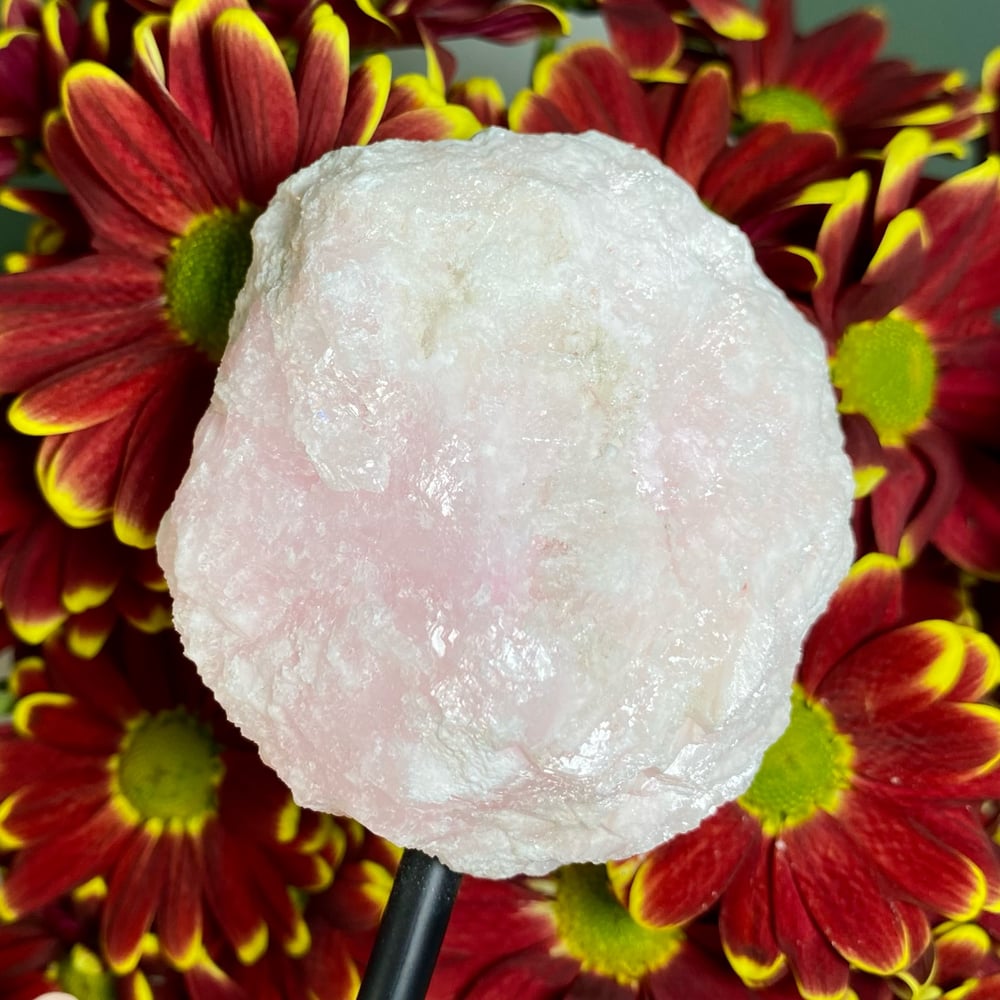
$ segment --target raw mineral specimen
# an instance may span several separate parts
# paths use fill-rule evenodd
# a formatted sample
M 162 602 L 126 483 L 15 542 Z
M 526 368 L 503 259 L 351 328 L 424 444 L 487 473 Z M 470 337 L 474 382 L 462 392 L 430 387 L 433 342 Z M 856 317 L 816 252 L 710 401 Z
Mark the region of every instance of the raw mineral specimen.
M 804 635 L 850 564 L 852 484 L 819 335 L 759 272 L 743 234 L 705 209 L 688 186 L 648 154 L 599 134 L 524 136 L 491 129 L 470 142 L 388 142 L 338 150 L 288 180 L 254 228 L 254 261 L 238 303 L 212 404 L 199 429 L 192 464 L 162 531 L 159 545 L 186 648 L 223 705 L 305 806 L 350 815 L 402 845 L 422 848 L 455 869 L 490 877 L 545 872 L 562 863 L 626 856 L 682 832 L 746 789 L 765 749 L 787 725 L 790 685 Z

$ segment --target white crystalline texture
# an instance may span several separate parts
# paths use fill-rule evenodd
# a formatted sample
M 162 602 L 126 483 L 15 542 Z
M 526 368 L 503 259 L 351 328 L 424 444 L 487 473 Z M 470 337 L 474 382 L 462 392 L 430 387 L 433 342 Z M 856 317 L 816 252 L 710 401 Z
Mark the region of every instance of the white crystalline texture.
M 705 209 L 687 185 L 650 156 L 604 136 L 521 136 L 493 129 L 469 142 L 391 142 L 334 152 L 286 182 L 254 229 L 255 253 L 209 412 L 199 429 L 192 464 L 161 534 L 161 550 L 185 647 L 227 711 L 306 806 L 351 815 L 402 845 L 422 848 L 456 869 L 488 877 L 545 872 L 562 863 L 627 856 L 688 829 L 747 787 L 764 751 L 787 724 L 790 685 L 805 634 L 849 565 L 851 483 L 819 336 L 760 274 L 743 234 Z

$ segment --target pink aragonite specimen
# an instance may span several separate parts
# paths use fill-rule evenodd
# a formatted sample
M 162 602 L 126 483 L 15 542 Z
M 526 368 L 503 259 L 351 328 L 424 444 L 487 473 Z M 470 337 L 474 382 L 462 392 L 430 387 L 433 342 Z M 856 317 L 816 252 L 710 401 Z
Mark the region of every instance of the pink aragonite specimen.
M 850 564 L 852 484 L 819 335 L 760 274 L 744 235 L 706 210 L 686 184 L 646 153 L 599 134 L 524 136 L 493 129 L 468 142 L 393 142 L 338 150 L 288 180 L 255 227 L 255 258 L 239 301 L 211 407 L 198 431 L 192 464 L 161 533 L 160 548 L 186 649 L 227 711 L 306 806 L 350 815 L 400 844 L 425 850 L 456 869 L 492 878 L 632 854 L 686 830 L 747 787 L 764 751 L 787 725 L 790 685 L 804 635 Z

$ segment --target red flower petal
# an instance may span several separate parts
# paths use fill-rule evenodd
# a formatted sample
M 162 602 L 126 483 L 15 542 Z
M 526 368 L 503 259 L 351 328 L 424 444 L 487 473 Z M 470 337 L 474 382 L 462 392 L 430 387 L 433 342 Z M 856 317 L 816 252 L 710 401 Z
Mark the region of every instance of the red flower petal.
M 964 477 L 955 503 L 936 528 L 933 537 L 934 544 L 958 565 L 972 572 L 987 576 L 1000 573 L 1000 493 L 997 488 L 1000 478 L 1000 462 L 984 453 L 969 450 L 964 453 Z
M 117 726 L 120 732 L 142 715 L 144 710 L 132 687 L 117 668 L 115 661 L 108 655 L 87 662 L 68 653 L 60 643 L 52 642 L 45 649 L 45 665 L 52 689 L 69 694 L 90 714 L 98 718 L 109 720 Z M 144 665 L 148 670 L 154 665 L 147 660 Z
M 908 951 L 914 961 L 918 960 L 930 946 L 932 937 L 928 916 L 925 910 L 911 903 L 897 899 L 893 905 L 903 925 L 908 943 Z
M 849 272 L 849 265 L 855 252 L 870 190 L 870 182 L 868 174 L 858 171 L 843 184 L 839 197 L 831 204 L 818 236 L 816 249 L 823 265 L 823 274 L 813 293 L 813 307 L 825 335 L 829 338 L 839 337 L 841 331 L 836 325 L 834 311 L 843 283 Z
M 54 633 L 65 620 L 68 613 L 61 600 L 62 585 L 60 559 L 65 529 L 56 519 L 43 513 L 25 529 L 18 532 L 5 541 L 0 549 L 0 598 L 11 628 L 18 637 L 27 643 L 38 644 Z
M 452 919 L 449 924 L 443 947 L 441 966 L 457 972 L 460 968 L 465 976 L 491 964 L 500 956 L 536 953 L 541 945 L 546 952 L 556 941 L 555 921 L 550 906 L 545 904 L 546 897 L 518 881 L 491 881 L 465 876 L 460 886 Z M 331 912 L 331 918 L 339 920 L 341 915 L 350 922 L 355 911 L 353 900 L 361 894 L 352 890 L 346 897 L 346 905 Z M 335 897 L 342 888 L 342 879 L 340 873 L 329 895 Z M 436 974 L 432 986 L 432 993 L 440 995 L 441 978 Z M 348 921 L 347 927 L 354 930 Z
M 780 948 L 787 956 L 801 994 L 808 1000 L 842 1000 L 848 985 L 848 966 L 842 957 L 835 952 L 817 926 L 804 905 L 790 867 L 788 852 L 784 846 L 775 845 L 772 855 L 772 888 L 775 936 Z
M 882 174 L 875 200 L 874 221 L 877 231 L 882 232 L 891 220 L 909 208 L 924 164 L 931 150 L 932 143 L 931 136 L 922 129 L 905 129 L 894 136 L 884 149 Z
M 959 852 L 982 872 L 986 881 L 986 892 L 985 907 L 996 910 L 1000 896 L 1000 854 L 984 829 L 980 812 L 980 803 L 950 807 L 935 801 L 919 803 L 912 801 L 900 803 L 900 809 L 914 822 L 938 840 Z
M 336 146 L 363 145 L 370 141 L 384 112 L 391 87 L 392 64 L 384 53 L 377 53 L 364 61 L 350 76 L 343 121 L 337 139 Z
M 106 769 L 101 759 L 90 763 L 84 759 L 77 765 L 63 766 L 47 774 L 39 775 L 0 803 L 0 842 L 6 847 L 17 847 L 44 841 L 86 821 L 106 803 L 108 794 Z
M 157 935 L 164 954 L 173 965 L 182 969 L 190 969 L 199 958 L 202 942 L 203 920 L 202 891 L 204 881 L 201 856 L 190 833 L 169 831 L 161 839 L 161 849 L 169 853 L 168 890 L 164 895 L 157 919 Z
M 803 902 L 827 940 L 849 961 L 866 970 L 885 975 L 905 969 L 914 957 L 909 954 L 907 934 L 899 916 L 885 896 L 884 887 L 863 854 L 848 837 L 836 819 L 819 810 L 808 822 L 785 831 L 775 849 L 780 853 L 782 840 L 787 850 L 788 861 Z M 865 900 L 862 908 L 855 903 L 858 899 Z
M 92 242 L 94 250 L 134 254 L 143 259 L 154 260 L 168 251 L 172 231 L 157 225 L 116 194 L 93 168 L 79 145 L 65 116 L 54 114 L 47 119 L 45 129 L 45 146 L 55 171 L 67 188 L 94 235 Z
M 0 391 L 19 392 L 38 381 L 148 336 L 167 332 L 162 319 L 162 272 L 155 266 L 120 255 L 100 254 L 42 271 L 6 276 L 0 289 Z
M 834 664 L 868 639 L 898 622 L 902 611 L 902 584 L 900 568 L 895 559 L 872 553 L 856 562 L 832 598 L 826 611 L 814 625 L 806 640 L 799 675 L 799 680 L 807 694 L 814 695 Z
M 906 306 L 907 314 L 914 318 L 941 316 L 942 325 L 947 327 L 955 310 L 953 293 L 960 286 L 963 312 L 978 308 L 995 309 L 999 303 L 993 270 L 998 252 L 989 234 L 997 219 L 999 165 L 993 158 L 942 183 L 918 203 L 920 212 L 926 220 L 931 236 L 924 279 L 909 297 Z M 976 266 L 976 261 L 968 261 L 959 248 L 981 245 L 986 248 L 983 256 L 989 272 L 983 283 L 970 280 L 970 270 Z
M 294 905 L 289 890 L 275 866 L 268 863 L 267 855 L 250 844 L 242 844 L 245 860 L 245 872 L 251 875 L 259 912 L 263 914 L 275 941 L 279 943 L 287 954 L 300 957 L 308 950 L 310 942 L 307 926 Z
M 354 960 L 351 955 L 346 938 L 338 929 L 317 923 L 313 928 L 313 946 L 303 960 L 306 967 L 306 975 L 309 982 L 327 987 L 332 997 L 349 997 L 356 996 L 360 983 L 360 976 Z
M 293 83 L 277 43 L 258 16 L 248 9 L 229 9 L 218 15 L 212 27 L 212 47 L 220 93 L 216 99 L 221 110 L 218 138 L 234 166 L 246 199 L 258 205 L 265 205 L 271 198 L 278 184 L 294 171 L 298 149 L 298 111 Z
M 930 423 L 910 435 L 909 444 L 911 451 L 919 454 L 931 469 L 931 480 L 929 492 L 920 498 L 919 505 L 913 513 L 899 542 L 899 554 L 904 563 L 908 564 L 916 560 L 939 526 L 942 520 L 955 504 L 962 485 L 962 474 L 961 463 L 954 439 Z
M 922 282 L 924 274 L 926 235 L 923 219 L 915 209 L 907 209 L 891 220 L 875 253 L 861 279 L 844 290 L 835 310 L 834 323 L 836 328 L 843 329 L 854 323 L 882 319 L 903 303 L 914 289 Z
M 137 401 L 149 395 L 154 386 L 175 377 L 186 360 L 187 352 L 177 345 L 163 344 L 127 345 L 81 363 L 34 386 L 15 399 L 7 415 L 13 426 L 22 433 L 34 435 L 64 434 L 100 424 L 134 408 Z
M 5 136 L 13 137 L 31 135 L 35 131 L 40 113 L 43 109 L 40 105 L 43 99 L 37 84 L 43 56 L 43 42 L 37 32 L 27 28 L 13 26 L 5 9 L 0 35 L 0 85 L 2 89 L 2 101 L 0 105 L 0 131 Z
M 877 725 L 884 721 L 891 721 L 925 709 L 947 696 L 961 676 L 966 650 L 964 638 L 958 626 L 944 621 L 923 622 L 880 635 L 855 650 L 830 671 L 816 690 L 816 695 L 832 708 L 838 724 L 849 730 L 859 725 Z
M 965 645 L 965 655 L 961 678 L 951 692 L 951 700 L 960 701 L 977 701 L 984 697 L 1000 683 L 1000 653 L 994 641 L 982 633 L 967 627 L 961 627 L 960 631 Z
M 173 233 L 183 233 L 194 216 L 212 211 L 214 205 L 211 195 L 161 119 L 135 91 L 111 70 L 97 63 L 83 62 L 70 67 L 62 81 L 66 114 L 75 139 L 92 167 L 112 190 L 140 216 Z
M 476 77 L 456 83 L 450 87 L 447 94 L 448 102 L 468 107 L 482 125 L 507 127 L 507 110 L 504 95 L 495 79 L 483 77 Z
M 290 792 L 273 771 L 266 767 L 256 754 L 250 754 L 241 749 L 223 752 L 222 758 L 225 769 L 225 778 L 219 789 L 219 815 L 227 828 L 240 831 L 242 836 L 264 842 L 290 842 L 297 832 L 299 809 L 294 803 Z
M 947 843 L 943 843 L 908 817 L 906 812 L 875 796 L 846 790 L 838 810 L 838 818 L 861 854 L 876 864 L 900 889 L 903 895 L 927 908 L 955 920 L 970 920 L 978 914 L 986 899 L 986 878 L 977 867 Z
M 168 85 L 171 94 L 184 115 L 194 124 L 204 140 L 211 142 L 214 133 L 216 104 L 206 57 L 206 40 L 210 34 L 212 24 L 223 11 L 230 9 L 246 9 L 248 5 L 242 0 L 180 0 L 172 6 L 169 22 L 168 55 Z
M 764 19 L 757 15 L 738 0 L 693 0 L 692 5 L 714 30 L 725 37 L 732 39 L 749 40 L 762 39 L 768 32 L 768 26 Z
M 0 724 L 0 799 L 29 786 L 37 780 L 43 780 L 51 773 L 72 768 L 75 757 L 62 750 L 43 744 L 27 740 L 16 734 L 9 722 Z M 30 671 L 34 684 L 24 686 L 33 688 L 38 686 L 40 674 L 45 672 L 40 660 L 31 660 L 30 665 L 36 669 Z M 20 690 L 22 683 L 19 678 L 26 673 L 24 660 L 17 667 L 18 693 L 22 698 L 29 692 Z M 103 763 L 103 756 L 96 758 Z M 34 689 L 30 693 L 40 693 Z
M 556 998 L 568 998 L 570 985 L 579 973 L 579 964 L 570 959 L 549 959 L 538 967 L 525 966 L 519 956 L 514 956 L 476 976 L 471 985 L 463 969 L 453 973 L 446 958 L 436 971 L 428 996 L 432 1000 L 453 1000 L 462 993 L 456 991 L 464 987 L 469 988 L 478 1000 L 510 1000 L 513 996 L 521 1000 L 552 1000 Z M 606 981 L 587 979 L 584 987 L 587 991 L 581 996 L 604 1000 L 604 995 L 597 992 Z M 613 1000 L 623 1000 L 620 988 L 616 988 Z
M 656 927 L 684 924 L 711 906 L 725 889 L 744 856 L 755 846 L 759 833 L 758 821 L 735 803 L 728 803 L 711 815 L 695 830 L 676 837 L 652 851 L 640 866 L 627 892 L 626 905 L 637 922 Z
M 774 845 L 771 837 L 759 836 L 737 870 L 723 898 L 719 915 L 719 929 L 724 949 L 731 965 L 743 981 L 755 989 L 769 985 L 785 973 L 786 959 L 775 939 L 771 894 L 771 857 Z
M 63 632 L 64 641 L 70 652 L 81 658 L 90 659 L 98 654 L 111 634 L 120 617 L 115 605 L 105 604 L 72 616 L 67 622 Z
M 982 704 L 941 703 L 926 711 L 912 714 L 903 719 L 852 732 L 851 737 L 857 753 L 856 770 L 867 778 L 910 789 L 921 789 L 925 795 L 956 799 L 975 797 L 963 788 L 966 781 L 993 771 L 1000 758 L 1000 709 Z
M 526 134 L 539 134 L 551 132 L 568 133 L 579 131 L 563 111 L 552 101 L 532 91 L 523 90 L 512 101 L 508 116 L 510 128 L 515 131 Z
M 957 433 L 977 443 L 995 447 L 1000 445 L 1000 329 L 990 328 L 986 336 L 970 337 L 963 343 L 940 348 L 939 353 L 939 369 L 935 391 L 933 418 L 936 425 L 952 433 Z
M 66 830 L 63 835 L 19 851 L 0 886 L 0 918 L 12 919 L 41 907 L 106 870 L 109 860 L 117 855 L 134 832 L 110 803 L 84 823 Z
M 443 139 L 462 139 L 470 137 L 481 129 L 479 122 L 468 108 L 455 105 L 443 105 L 439 107 L 424 107 L 397 114 L 387 114 L 377 127 L 372 137 L 372 142 L 390 139 L 430 140 Z
M 175 5 L 170 17 L 144 19 L 134 31 L 134 49 L 133 82 L 171 132 L 177 143 L 205 184 L 214 202 L 235 212 L 240 209 L 240 194 L 235 177 L 210 143 L 212 114 L 211 101 L 207 100 L 191 117 L 168 89 L 159 36 L 170 31 L 172 42 L 177 42 L 177 35 L 184 36 L 189 28 L 194 30 L 196 65 L 191 69 L 195 79 L 188 84 L 204 83 L 205 59 L 198 33 L 205 25 L 194 26 L 200 15 L 187 16 L 191 4 L 182 2 Z M 172 78 L 183 93 L 185 81 L 171 57 Z M 183 63 L 187 55 L 186 39 L 178 45 Z M 198 4 L 204 14 L 210 3 Z
M 122 451 L 131 428 L 131 414 L 124 414 L 105 422 L 70 434 L 45 438 L 39 452 L 37 467 L 40 486 L 48 502 L 64 521 L 75 527 L 90 527 L 107 519 L 112 510 Z
M 65 529 L 65 552 L 62 579 L 62 600 L 69 611 L 75 614 L 103 605 L 109 598 L 121 580 L 123 569 L 124 551 L 116 545 L 106 528 L 84 530 Z
M 138 830 L 117 859 L 102 910 L 101 929 L 102 949 L 110 967 L 119 976 L 134 970 L 141 956 L 144 935 L 150 930 L 166 884 L 168 852 L 162 850 L 159 840 L 161 823 L 149 822 Z
M 858 75 L 872 62 L 884 43 L 887 32 L 885 18 L 875 11 L 862 11 L 839 19 L 802 38 L 795 47 L 784 82 L 790 86 L 815 96 L 817 100 L 834 108 L 842 107 L 853 94 Z
M 312 162 L 325 152 L 334 148 L 342 124 L 347 97 L 350 72 L 350 45 L 346 25 L 329 7 L 322 5 L 313 9 L 309 31 L 299 54 L 295 74 L 300 124 L 298 165 L 303 166 Z
M 570 131 L 599 130 L 659 156 L 658 143 L 651 130 L 641 86 L 630 77 L 624 65 L 605 47 L 596 43 L 579 43 L 560 53 L 553 53 L 540 61 L 534 71 L 533 87 L 536 93 L 553 104 L 571 125 Z M 525 120 L 531 107 L 529 102 L 523 109 L 517 99 L 511 109 L 511 126 L 520 131 L 541 131 L 536 125 Z
M 206 408 L 211 395 L 214 369 L 193 352 L 177 352 L 178 367 L 167 376 L 161 376 L 161 385 L 147 399 L 135 418 L 121 460 L 121 473 L 115 496 L 113 522 L 116 535 L 125 544 L 146 549 L 153 547 L 159 525 L 189 464 L 194 430 Z
M 114 607 L 123 618 L 140 631 L 152 634 L 160 632 L 170 627 L 172 623 L 172 613 L 169 595 L 131 582 L 126 582 L 117 591 L 114 598 Z M 71 630 L 75 624 L 75 618 L 70 625 Z
M 116 753 L 123 734 L 119 727 L 89 712 L 69 695 L 61 692 L 40 692 L 21 699 L 15 704 L 12 717 L 17 730 L 37 740 L 58 748 L 87 754 Z
M 603 0 L 600 9 L 612 46 L 627 67 L 630 75 L 637 79 L 653 81 L 678 79 L 679 74 L 672 69 L 684 50 L 682 35 L 666 7 L 639 0 Z
M 253 887 L 246 878 L 248 870 L 241 841 L 229 835 L 215 817 L 207 821 L 202 834 L 205 894 L 224 934 L 244 964 L 249 964 L 257 960 L 266 950 L 268 942 L 268 929 Z
M 836 155 L 836 144 L 832 137 L 822 133 L 794 133 L 784 123 L 770 123 L 755 128 L 736 145 L 726 148 L 714 161 L 703 178 L 699 191 L 703 198 L 716 212 L 733 221 L 741 221 L 770 204 L 790 198 L 799 193 Z
M 794 10 L 791 0 L 762 0 L 760 7 L 761 18 L 765 26 L 765 34 L 755 45 L 741 44 L 727 46 L 728 53 L 745 92 L 752 92 L 764 86 L 780 83 L 786 71 L 795 36 Z
M 726 148 L 732 122 L 731 101 L 731 80 L 727 68 L 719 64 L 709 64 L 698 71 L 683 90 L 684 95 L 672 124 L 663 154 L 663 161 L 697 189 L 706 170 L 717 155 Z

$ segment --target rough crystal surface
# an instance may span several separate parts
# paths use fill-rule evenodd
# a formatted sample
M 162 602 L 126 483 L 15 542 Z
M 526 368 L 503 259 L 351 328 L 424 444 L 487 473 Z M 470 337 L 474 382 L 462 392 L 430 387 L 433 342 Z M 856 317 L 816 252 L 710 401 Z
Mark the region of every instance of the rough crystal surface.
M 160 546 L 186 648 L 228 712 L 306 806 L 350 815 L 401 844 L 422 848 L 457 869 L 492 878 L 632 854 L 688 829 L 747 787 L 765 749 L 787 725 L 790 683 L 804 635 L 850 563 L 850 479 L 820 337 L 760 274 L 744 235 L 706 210 L 688 186 L 650 156 L 602 135 L 519 136 L 492 129 L 469 142 L 391 142 L 336 151 L 288 180 L 254 228 L 254 262 L 239 300 L 212 405 L 198 431 L 192 464 L 161 533 Z

